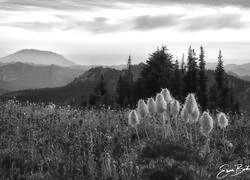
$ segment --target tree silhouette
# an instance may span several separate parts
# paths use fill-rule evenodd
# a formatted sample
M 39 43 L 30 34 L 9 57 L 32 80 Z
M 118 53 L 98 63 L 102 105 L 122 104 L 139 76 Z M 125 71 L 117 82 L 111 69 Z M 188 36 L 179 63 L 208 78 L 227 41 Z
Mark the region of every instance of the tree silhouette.
M 205 67 L 206 63 L 204 57 L 205 59 L 205 55 L 203 47 L 201 45 L 200 49 L 199 64 L 198 83 L 199 81 L 198 98 L 199 102 L 203 111 L 205 111 L 207 108 L 208 95 L 207 94 L 207 79 L 205 71 Z
M 224 85 L 225 77 L 225 72 L 223 64 L 222 55 L 221 50 L 219 50 L 218 62 L 215 72 L 215 77 L 218 89 L 222 89 Z
M 198 71 L 197 60 L 195 52 L 190 45 L 188 53 L 188 56 L 187 61 L 188 59 L 187 66 L 187 72 L 185 78 L 185 89 L 186 93 L 184 94 L 192 93 L 196 93 L 198 88 L 197 89 L 198 81 Z
M 172 79 L 172 85 L 173 87 L 169 89 L 173 89 L 172 93 L 176 98 L 181 99 L 182 97 L 182 79 L 181 72 L 179 68 L 179 64 L 178 60 L 176 60 L 174 66 L 174 71 Z
M 100 105 L 107 104 L 107 100 L 108 100 L 107 94 L 106 83 L 104 81 L 104 76 L 102 75 L 101 74 L 100 79 L 98 83 L 94 89 L 94 93 L 90 95 L 89 104 L 92 105 L 98 106 Z
M 139 80 L 143 90 L 142 95 L 144 97 L 150 97 L 154 95 L 157 92 L 161 90 L 161 88 L 162 88 L 166 87 L 173 91 L 173 88 L 171 84 L 171 80 L 173 75 L 174 66 L 172 62 L 172 56 L 169 52 L 168 54 L 168 50 L 165 46 L 161 46 L 163 47 L 152 53 L 146 63 L 146 64 L 141 73 L 141 75 Z
M 223 62 L 221 50 L 219 50 L 218 62 L 217 66 L 215 70 L 215 75 L 216 85 L 215 85 L 217 89 L 216 91 L 217 93 L 217 107 L 218 109 L 223 111 L 227 111 L 231 110 L 234 103 L 232 99 L 233 95 L 233 92 L 231 91 L 230 90 L 227 77 L 225 72 Z
M 133 85 L 134 87 L 133 76 L 131 60 L 131 56 L 129 55 L 127 66 L 127 69 L 124 70 L 122 76 L 121 74 L 117 83 L 116 91 L 117 97 L 117 102 L 120 106 L 124 107 L 126 106 L 128 107 L 133 104 L 135 95 Z

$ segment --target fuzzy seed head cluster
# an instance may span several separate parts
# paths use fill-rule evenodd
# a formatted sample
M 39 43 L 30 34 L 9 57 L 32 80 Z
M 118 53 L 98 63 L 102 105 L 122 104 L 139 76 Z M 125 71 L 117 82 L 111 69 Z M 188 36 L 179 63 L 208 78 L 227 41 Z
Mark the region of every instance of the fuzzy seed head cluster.
M 194 94 L 190 93 L 186 98 L 185 105 L 185 107 L 189 114 L 193 113 L 198 106 L 197 105 L 197 104 Z
M 147 102 L 148 110 L 150 115 L 154 115 L 152 114 L 156 113 L 156 104 L 153 98 L 149 98 Z
M 201 121 L 201 133 L 206 136 L 208 136 L 212 130 L 213 128 L 213 120 L 209 113 L 208 112 L 204 112 L 202 115 L 201 119 L 200 123 Z
M 130 111 L 128 118 L 128 122 L 130 126 L 134 128 L 139 124 L 139 120 L 136 110 L 131 110 L 133 111 Z
M 184 107 L 188 114 L 189 118 L 188 118 L 190 123 L 193 123 L 198 121 L 199 120 L 200 112 L 195 98 L 194 94 L 190 93 L 186 98 L 185 104 Z
M 142 99 L 138 101 L 138 103 L 137 110 L 140 118 L 145 118 L 147 116 L 148 112 L 148 108 L 144 100 L 142 100 Z
M 184 122 L 188 123 L 189 121 L 189 116 L 188 112 L 185 107 L 183 107 L 181 113 L 181 117 L 184 121 Z
M 180 109 L 180 104 L 177 100 L 173 100 L 173 101 L 170 106 L 170 111 L 173 117 L 174 115 L 174 117 L 178 116 Z
M 217 117 L 218 121 L 218 124 L 220 128 L 226 128 L 228 125 L 228 120 L 225 114 L 226 113 L 220 112 Z
M 167 104 L 162 94 L 160 93 L 158 93 L 156 97 L 156 103 L 155 101 L 156 105 L 156 109 L 157 113 L 161 114 L 162 113 L 166 110 L 167 106 Z
M 197 122 L 198 121 L 200 116 L 200 112 L 198 108 L 199 107 L 195 108 L 195 109 L 190 115 L 189 113 L 190 119 L 192 122 Z
M 170 104 L 172 102 L 172 98 L 170 93 L 168 89 L 166 88 L 164 89 L 162 89 L 161 93 L 163 96 L 167 104 Z

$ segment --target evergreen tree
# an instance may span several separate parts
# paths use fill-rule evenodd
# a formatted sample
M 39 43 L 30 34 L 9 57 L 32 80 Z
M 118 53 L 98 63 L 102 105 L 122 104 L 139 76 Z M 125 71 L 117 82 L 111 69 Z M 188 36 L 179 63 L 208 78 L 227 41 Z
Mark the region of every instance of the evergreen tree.
M 218 58 L 218 62 L 215 72 L 215 77 L 218 89 L 221 90 L 223 88 L 225 79 L 225 72 L 223 64 L 222 55 L 221 51 L 220 49 Z
M 178 60 L 176 60 L 174 66 L 174 73 L 172 79 L 172 86 L 174 87 L 170 88 L 174 90 L 172 92 L 175 97 L 179 99 L 182 98 L 182 91 L 181 93 L 182 87 L 182 81 L 181 72 L 179 68 L 179 64 Z
M 102 74 L 98 83 L 94 89 L 94 93 L 90 95 L 89 104 L 92 105 L 99 106 L 105 104 L 107 104 L 108 98 L 107 93 L 106 84 L 104 80 L 104 76 Z
M 218 106 L 219 110 L 224 110 L 225 112 L 227 105 L 227 98 L 229 98 L 228 93 L 226 86 L 226 82 L 225 73 L 223 62 L 221 50 L 219 50 L 218 63 L 215 70 L 215 77 L 218 96 Z
M 230 92 L 230 88 L 229 87 L 228 82 L 224 68 L 221 50 L 219 52 L 218 61 L 217 68 L 216 66 L 215 72 L 215 76 L 217 91 L 218 94 L 217 95 L 218 98 L 217 103 L 218 106 L 216 107 L 220 110 L 225 111 L 230 111 L 232 106 L 232 102 L 229 101 L 233 99 L 229 96 L 233 97 L 233 95 L 229 95 L 234 92 Z
M 160 49 L 156 49 L 158 50 L 153 53 L 152 53 L 146 63 L 146 64 L 141 73 L 140 80 L 139 78 L 140 83 L 138 83 L 142 86 L 143 92 L 141 92 L 141 93 L 144 98 L 149 97 L 155 95 L 155 93 L 160 91 L 162 87 L 163 88 L 169 88 L 172 92 L 173 90 L 171 83 L 171 78 L 172 80 L 174 66 L 172 62 L 172 55 L 166 51 L 168 51 L 168 49 L 164 46 Z
M 184 58 L 185 58 L 184 53 L 182 57 L 181 68 L 181 73 L 183 76 L 186 72 L 186 66 Z
M 188 53 L 188 56 L 187 61 L 188 59 L 187 66 L 187 72 L 185 78 L 185 95 L 189 93 L 196 93 L 198 88 L 198 72 L 197 59 L 195 53 L 195 52 L 190 45 Z
M 120 106 L 124 106 L 125 102 L 125 95 L 126 93 L 124 92 L 125 88 L 125 85 L 122 75 L 120 75 L 118 80 L 116 90 L 117 98 L 117 102 Z
M 127 66 L 128 71 L 131 72 L 132 63 L 131 59 L 131 55 L 129 55 Z
M 129 55 L 127 66 L 127 70 L 125 70 L 125 79 L 127 80 L 128 90 L 130 92 L 128 92 L 131 96 L 133 89 L 132 91 L 133 87 L 133 77 L 132 66 L 131 55 Z M 132 97 L 128 98 L 131 100 Z
M 127 106 L 127 107 L 134 103 L 134 94 L 136 94 L 132 91 L 134 91 L 133 84 L 133 75 L 131 61 L 131 56 L 129 55 L 127 66 L 127 69 L 123 71 L 123 73 L 119 78 L 117 85 L 116 91 L 117 97 L 117 102 L 120 106 L 124 107 Z
M 218 108 L 221 110 L 227 112 L 225 111 L 229 111 L 231 110 L 230 107 L 231 106 L 230 103 L 230 93 L 233 93 L 231 92 L 230 91 L 230 90 L 228 86 L 228 82 L 226 78 L 224 78 L 223 86 L 220 90 L 218 87 Z
M 96 94 L 100 96 L 104 96 L 107 92 L 105 85 L 106 87 L 106 85 L 104 81 L 104 77 L 105 76 L 101 75 L 99 83 L 97 85 L 94 90 L 95 94 Z
M 205 71 L 205 67 L 206 63 L 204 57 L 205 59 L 205 55 L 203 47 L 201 45 L 200 49 L 199 64 L 199 71 L 198 78 L 199 86 L 198 95 L 198 99 L 203 111 L 205 111 L 207 108 L 208 95 L 207 94 L 207 79 Z
M 183 53 L 182 58 L 180 69 L 181 82 L 181 86 L 180 99 L 183 103 L 184 102 L 186 93 L 187 92 L 186 89 L 186 85 L 185 87 L 186 81 L 185 83 L 186 75 L 186 71 L 187 67 L 185 61 L 185 57 Z
M 218 106 L 218 92 L 216 84 L 212 85 L 209 89 L 209 109 L 212 110 L 216 110 Z M 216 111 L 215 112 L 216 114 Z

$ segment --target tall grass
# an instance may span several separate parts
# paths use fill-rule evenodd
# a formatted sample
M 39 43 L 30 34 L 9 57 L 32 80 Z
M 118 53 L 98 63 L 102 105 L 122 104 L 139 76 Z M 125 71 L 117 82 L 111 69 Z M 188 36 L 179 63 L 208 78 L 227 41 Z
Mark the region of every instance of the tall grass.
M 69 106 L 61 107 L 53 105 L 27 103 L 21 104 L 17 101 L 13 100 L 0 104 L 0 179 L 123 179 L 215 179 L 219 166 L 226 163 L 230 164 L 239 163 L 247 164 L 249 160 L 249 149 L 250 127 L 247 123 L 247 118 L 242 118 L 228 117 L 229 125 L 222 130 L 218 125 L 217 114 L 209 114 L 213 120 L 213 128 L 205 137 L 200 129 L 201 125 L 200 119 L 191 123 L 186 120 L 194 117 L 187 111 L 187 118 L 183 119 L 180 112 L 180 108 L 175 109 L 178 113 L 166 107 L 158 106 L 156 98 L 156 107 L 145 110 L 146 103 L 139 102 L 143 105 L 142 114 L 133 126 L 129 125 L 128 117 L 131 110 L 127 109 L 121 110 L 113 110 L 108 108 L 92 109 L 76 109 Z M 247 178 L 249 174 L 243 174 L 232 179 Z M 164 104 L 171 107 L 171 101 Z M 234 123 L 231 122 L 235 118 Z

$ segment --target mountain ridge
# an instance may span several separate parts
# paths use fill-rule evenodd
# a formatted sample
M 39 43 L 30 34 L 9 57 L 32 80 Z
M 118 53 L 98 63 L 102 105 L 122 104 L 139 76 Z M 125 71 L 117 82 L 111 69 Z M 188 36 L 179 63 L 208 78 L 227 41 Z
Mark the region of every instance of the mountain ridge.
M 63 86 L 67 84 L 73 80 L 73 79 L 81 74 L 87 70 L 81 69 L 76 69 L 68 67 L 56 66 L 57 65 L 39 66 L 38 65 L 34 66 L 29 64 L 18 62 L 16 63 L 10 64 L 6 64 L 2 66 L 0 66 L 0 87 L 8 91 L 15 91 L 27 89 L 37 88 L 56 87 Z
M 87 71 L 80 75 L 71 82 L 66 85 L 62 87 L 41 89 L 29 90 L 8 93 L 2 98 L 7 98 L 11 97 L 16 96 L 16 98 L 22 101 L 26 101 L 27 100 L 37 102 L 52 102 L 62 104 L 71 104 L 80 105 L 80 103 L 87 100 L 94 91 L 94 89 L 98 82 L 101 75 L 104 75 L 104 80 L 107 86 L 108 93 L 112 95 L 115 93 L 116 84 L 118 80 L 120 75 L 121 75 L 126 71 L 122 70 L 118 70 L 110 68 L 102 67 L 96 67 Z M 236 98 L 239 99 L 239 103 L 243 102 L 242 98 L 250 96 L 250 91 L 245 90 L 250 87 L 250 82 L 247 82 L 239 78 L 235 77 L 231 75 L 228 75 L 229 84 L 231 85 L 233 89 L 236 93 Z M 139 76 L 140 72 L 145 64 L 141 64 L 139 65 L 132 65 L 132 71 L 136 81 Z M 208 86 L 211 87 L 214 83 L 215 79 L 214 78 L 214 70 L 207 70 L 206 72 L 208 79 Z M 250 107 L 250 103 L 249 106 L 245 101 L 242 105 L 245 109 Z
M 73 66 L 77 65 L 77 64 L 67 59 L 63 56 L 54 52 L 50 51 L 39 50 L 35 49 L 23 49 L 14 53 L 1 58 L 0 59 L 0 63 L 14 63 L 19 62 L 37 65 L 50 65 L 54 64 L 55 65 L 67 67 L 69 66 Z

